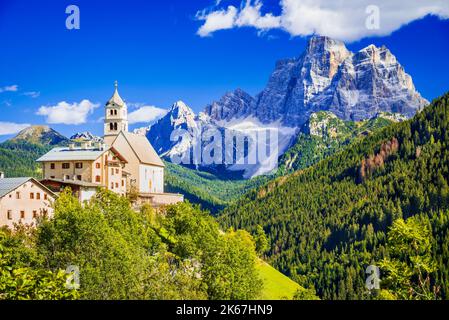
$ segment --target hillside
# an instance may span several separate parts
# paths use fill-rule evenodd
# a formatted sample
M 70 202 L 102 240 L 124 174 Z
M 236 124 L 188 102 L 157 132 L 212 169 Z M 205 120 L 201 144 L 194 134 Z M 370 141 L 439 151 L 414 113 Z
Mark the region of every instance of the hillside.
M 365 268 L 388 255 L 386 244 L 386 232 L 396 219 L 418 216 L 431 228 L 433 237 L 431 241 L 432 257 L 436 262 L 437 270 L 431 280 L 440 286 L 439 296 L 447 299 L 449 295 L 449 269 L 447 265 L 449 258 L 449 145 L 449 93 L 435 101 L 412 119 L 408 121 L 392 125 L 359 141 L 308 169 L 298 171 L 286 177 L 280 177 L 258 189 L 250 192 L 239 201 L 225 210 L 219 218 L 224 228 L 232 226 L 254 231 L 257 225 L 262 225 L 271 243 L 268 262 L 305 287 L 313 285 L 322 299 L 353 299 L 368 298 L 365 286 Z
M 203 209 L 209 210 L 213 214 L 217 213 L 251 189 L 261 185 L 270 179 L 264 176 L 257 177 L 249 180 L 243 179 L 234 179 L 228 176 L 227 178 L 203 171 L 191 169 L 175 164 L 168 162 L 164 162 L 166 166 L 165 177 L 165 187 L 167 192 L 182 193 L 186 199 L 193 203 L 200 204 Z
M 371 119 L 362 121 L 346 121 L 339 118 L 333 113 L 326 111 L 321 111 L 312 114 L 303 127 L 294 144 L 280 157 L 279 161 L 278 176 L 287 174 L 287 173 L 306 168 L 331 155 L 351 143 L 356 139 L 366 136 L 396 122 L 404 120 L 403 116 L 398 114 L 386 113 L 380 113 Z
M 37 159 L 57 145 L 65 145 L 70 140 L 63 136 L 56 131 L 47 126 L 31 126 L 21 131 L 13 138 L 0 144 L 0 171 L 4 171 L 7 177 L 32 176 L 32 177 L 41 178 L 41 170 L 40 165 L 35 161 Z
M 0 144 L 0 171 L 4 171 L 7 177 L 18 177 L 29 176 L 39 178 L 41 178 L 41 167 L 35 160 L 50 150 L 53 146 L 29 143 L 23 140 L 15 142 L 9 141 Z

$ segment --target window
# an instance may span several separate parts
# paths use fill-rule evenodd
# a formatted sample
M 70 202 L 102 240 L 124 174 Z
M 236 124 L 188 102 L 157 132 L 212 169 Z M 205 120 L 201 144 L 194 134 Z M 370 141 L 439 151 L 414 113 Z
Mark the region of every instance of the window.
M 69 175 L 65 175 L 65 180 L 70 180 L 70 176 Z
M 75 163 L 75 168 L 78 169 L 82 169 L 83 167 L 83 163 L 82 162 L 79 162 Z
M 112 115 L 114 114 L 114 110 L 111 109 L 110 112 L 111 116 Z
M 98 174 L 95 178 L 95 180 L 98 184 L 99 183 L 101 182 L 101 178 Z
M 114 175 L 114 168 L 111 168 L 111 175 Z
M 77 175 L 77 180 L 81 181 L 82 180 L 82 176 L 81 175 Z
M 118 188 L 119 186 L 119 184 L 117 183 L 115 183 L 115 187 Z
M 111 190 L 114 189 L 114 183 L 111 183 Z
M 62 165 L 62 169 L 70 169 L 70 163 L 63 163 Z
M 16 192 L 16 199 L 20 199 L 21 198 L 20 193 L 21 192 Z
M 50 169 L 55 169 L 55 163 L 51 163 L 50 165 Z
M 113 131 L 114 130 L 114 126 L 113 123 L 110 123 L 110 130 Z
M 116 131 L 118 127 L 117 123 L 114 123 L 114 130 Z
M 30 193 L 30 199 L 34 199 L 34 193 Z
M 117 110 L 114 110 L 114 115 L 117 115 L 118 114 Z
M 122 185 L 123 188 L 125 184 L 124 180 L 123 179 L 121 183 Z
M 36 193 L 36 199 L 39 200 L 41 199 L 40 194 L 41 193 Z
M 119 169 L 115 169 L 115 173 L 118 174 L 119 174 Z
M 7 213 L 7 218 L 8 220 L 12 220 L 12 210 L 8 210 Z
M 100 169 L 101 167 L 100 163 L 96 163 L 96 169 Z
M 20 217 L 21 219 L 25 219 L 25 211 L 20 211 Z
M 45 192 L 44 194 L 44 200 L 47 200 L 48 198 L 47 194 Z

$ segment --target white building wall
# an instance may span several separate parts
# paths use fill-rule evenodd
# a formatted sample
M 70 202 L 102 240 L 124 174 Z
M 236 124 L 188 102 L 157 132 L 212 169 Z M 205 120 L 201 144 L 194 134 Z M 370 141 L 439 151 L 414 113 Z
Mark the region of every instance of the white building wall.
M 139 188 L 140 192 L 145 193 L 164 193 L 164 169 L 156 166 L 146 165 L 141 164 L 139 167 L 139 173 L 140 179 Z
M 51 218 L 53 215 L 53 210 L 51 203 L 55 200 L 51 194 L 36 184 L 32 181 L 28 181 L 16 189 L 7 194 L 0 199 L 0 227 L 6 226 L 12 229 L 15 223 L 21 223 L 29 225 L 35 224 L 36 222 L 35 214 L 39 216 L 45 213 Z M 34 196 L 31 198 L 31 193 Z

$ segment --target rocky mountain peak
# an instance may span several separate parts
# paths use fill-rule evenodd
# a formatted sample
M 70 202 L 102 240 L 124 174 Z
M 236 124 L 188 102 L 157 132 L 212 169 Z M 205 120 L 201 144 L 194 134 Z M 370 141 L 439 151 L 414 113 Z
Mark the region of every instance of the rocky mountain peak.
M 87 141 L 98 142 L 102 142 L 103 140 L 102 138 L 94 135 L 90 132 L 86 131 L 82 132 L 78 132 L 71 136 L 70 139 L 70 140 L 75 141 Z
M 179 100 L 172 105 L 169 111 L 166 116 L 161 119 L 163 122 L 169 120 L 170 124 L 174 127 L 178 127 L 184 124 L 188 126 L 194 125 L 195 114 L 191 108 L 186 104 L 183 101 Z M 168 120 L 162 120 L 166 118 Z
M 206 107 L 204 113 L 209 116 L 213 119 L 217 121 L 225 120 L 228 121 L 234 118 L 244 117 L 251 113 L 251 109 L 255 101 L 253 97 L 241 89 L 237 89 L 226 93 L 219 101 L 215 101 Z
M 323 36 L 314 36 L 309 40 L 305 54 L 304 63 L 305 66 L 312 75 L 318 75 L 330 79 L 336 74 L 338 67 L 345 59 L 351 55 L 351 53 L 342 42 Z

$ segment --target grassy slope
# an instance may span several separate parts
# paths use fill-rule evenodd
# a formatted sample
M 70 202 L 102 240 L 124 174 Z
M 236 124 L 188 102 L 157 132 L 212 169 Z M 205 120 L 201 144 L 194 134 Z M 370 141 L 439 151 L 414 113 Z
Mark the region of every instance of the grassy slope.
M 280 300 L 287 299 L 291 300 L 296 291 L 301 288 L 298 284 L 265 262 L 261 260 L 259 260 L 257 267 L 260 273 L 260 275 L 264 283 L 264 287 L 260 297 L 260 299 L 265 300 Z

